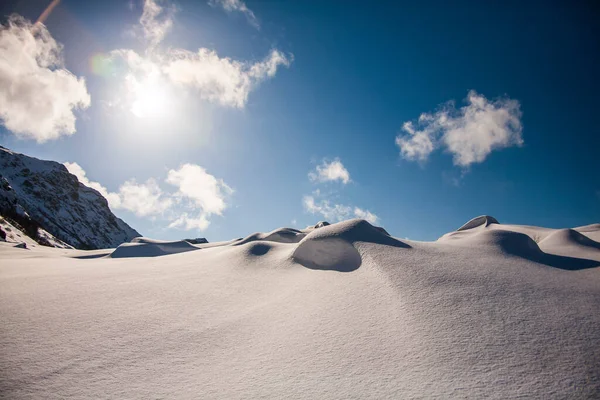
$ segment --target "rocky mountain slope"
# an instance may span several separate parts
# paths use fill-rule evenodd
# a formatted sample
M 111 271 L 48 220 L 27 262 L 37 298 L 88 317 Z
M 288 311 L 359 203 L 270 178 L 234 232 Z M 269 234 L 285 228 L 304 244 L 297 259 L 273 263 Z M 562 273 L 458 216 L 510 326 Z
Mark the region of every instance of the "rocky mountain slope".
M 41 160 L 11 151 L 0 146 L 0 214 L 19 223 L 39 243 L 38 237 L 41 228 L 62 241 L 76 248 L 85 249 L 112 248 L 141 235 L 112 213 L 105 198 L 95 190 L 84 185 L 61 164 L 53 161 Z

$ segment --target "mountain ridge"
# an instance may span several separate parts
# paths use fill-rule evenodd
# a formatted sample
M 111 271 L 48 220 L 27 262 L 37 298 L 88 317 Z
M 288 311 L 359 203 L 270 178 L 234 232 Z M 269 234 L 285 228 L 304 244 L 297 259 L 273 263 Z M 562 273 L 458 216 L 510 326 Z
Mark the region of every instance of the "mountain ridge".
M 140 235 L 137 231 L 112 213 L 105 198 L 97 191 L 79 182 L 76 176 L 68 172 L 65 166 L 55 161 L 43 160 L 12 151 L 0 145 L 0 214 L 20 221 L 31 222 L 34 236 L 37 225 L 62 241 L 76 248 L 85 249 L 113 248 Z

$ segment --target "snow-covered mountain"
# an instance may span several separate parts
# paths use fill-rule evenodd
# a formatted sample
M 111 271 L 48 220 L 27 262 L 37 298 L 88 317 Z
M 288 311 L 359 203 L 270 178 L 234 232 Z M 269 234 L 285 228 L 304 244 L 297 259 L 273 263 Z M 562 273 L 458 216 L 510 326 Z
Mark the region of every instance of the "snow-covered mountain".
M 136 237 L 141 235 L 112 213 L 105 198 L 97 191 L 84 185 L 61 164 L 53 161 L 41 160 L 8 150 L 0 145 L 0 214 L 9 218 L 18 219 L 28 225 L 29 236 L 36 236 L 40 228 L 64 242 L 81 249 L 113 248 Z

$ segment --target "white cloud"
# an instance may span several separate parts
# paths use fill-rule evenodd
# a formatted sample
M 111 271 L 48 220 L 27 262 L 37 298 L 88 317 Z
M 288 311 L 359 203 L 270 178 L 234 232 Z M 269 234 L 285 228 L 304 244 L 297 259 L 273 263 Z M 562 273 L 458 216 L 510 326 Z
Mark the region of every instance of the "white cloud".
M 218 6 L 222 7 L 225 11 L 230 12 L 239 12 L 244 14 L 249 24 L 256 28 L 256 29 L 260 29 L 260 25 L 255 15 L 246 5 L 243 1 L 239 0 L 210 0 L 209 3 L 212 7 Z
M 132 212 L 138 216 L 144 217 L 162 214 L 172 206 L 173 201 L 168 194 L 164 194 L 154 179 L 149 179 L 144 183 L 138 183 L 134 180 L 130 180 L 121 185 L 118 192 L 109 192 L 106 187 L 97 182 L 89 180 L 84 169 L 79 164 L 67 162 L 63 164 L 71 174 L 75 175 L 82 184 L 98 191 L 101 195 L 107 199 L 109 206 L 113 209 L 124 209 Z
M 158 215 L 162 214 L 169 209 L 173 205 L 173 201 L 168 195 L 163 193 L 155 179 L 150 178 L 144 183 L 138 183 L 134 180 L 127 181 L 119 187 L 119 192 L 120 204 L 118 208 L 126 209 L 141 217 Z
M 197 218 L 190 217 L 187 213 L 183 213 L 181 216 L 169 224 L 168 228 L 180 228 L 185 230 L 189 230 L 196 229 L 202 231 L 206 230 L 210 224 L 210 222 L 204 214 L 200 214 Z
M 303 196 L 303 203 L 305 210 L 313 214 L 321 214 L 326 220 L 335 221 L 341 221 L 349 218 L 352 211 L 352 207 L 339 204 L 332 204 L 327 200 L 316 201 L 313 196 Z
M 325 161 L 320 165 L 317 166 L 315 171 L 311 171 L 309 174 L 309 179 L 313 181 L 324 182 L 330 181 L 334 181 L 338 180 L 345 184 L 349 183 L 351 181 L 349 172 L 342 163 L 338 157 L 334 161 L 330 162 Z
M 76 176 L 81 183 L 96 190 L 106 198 L 111 208 L 127 210 L 140 217 L 155 217 L 159 216 L 163 219 L 171 221 L 167 227 L 172 228 L 205 230 L 210 224 L 209 217 L 213 214 L 221 215 L 227 206 L 226 199 L 234 192 L 224 181 L 209 174 L 200 166 L 193 164 L 185 164 L 177 170 L 169 170 L 166 182 L 178 187 L 177 192 L 164 192 L 160 187 L 156 179 L 152 178 L 143 183 L 138 183 L 134 180 L 128 180 L 120 186 L 118 192 L 110 192 L 104 186 L 97 182 L 89 180 L 84 169 L 76 163 L 64 163 L 70 173 Z M 197 217 L 191 217 L 190 213 L 197 212 L 200 209 Z M 180 202 L 185 198 L 188 202 Z
M 72 111 L 89 107 L 91 100 L 83 78 L 79 78 L 63 67 L 62 56 L 62 47 L 54 39 L 42 23 L 33 24 L 19 16 L 11 16 L 6 25 L 0 25 L 0 49 L 2 53 L 0 60 L 0 118 L 7 129 L 22 138 L 30 138 L 42 142 L 75 133 L 75 125 L 76 117 Z
M 280 65 L 289 66 L 292 61 L 279 51 L 274 49 L 263 61 L 251 63 L 237 61 L 226 57 L 222 58 L 214 51 L 202 47 L 195 53 L 185 50 L 174 50 L 169 53 L 162 69 L 168 78 L 174 83 L 196 89 L 202 99 L 232 107 L 243 108 L 247 101 L 249 93 L 261 82 L 274 76 Z
M 144 37 L 147 39 L 151 49 L 160 43 L 173 27 L 173 17 L 175 14 L 176 9 L 171 5 L 162 8 L 158 3 L 163 1 L 149 0 L 144 0 L 144 9 L 140 18 L 140 24 L 144 33 Z
M 433 130 L 426 127 L 419 131 L 415 130 L 412 122 L 404 122 L 402 129 L 410 135 L 396 137 L 396 145 L 400 147 L 401 154 L 405 159 L 414 160 L 425 161 L 433 150 L 435 146 L 433 141 L 433 137 L 435 133 Z
M 372 224 L 376 224 L 378 222 L 379 218 L 378 216 L 374 214 L 367 210 L 364 210 L 357 207 L 354 208 L 354 213 L 355 217 L 367 220 L 369 222 Z
M 341 204 L 332 204 L 328 199 L 316 200 L 314 196 L 303 196 L 303 204 L 306 211 L 315 214 L 321 214 L 326 220 L 338 222 L 351 218 L 359 218 L 364 219 L 374 224 L 379 220 L 379 217 L 367 210 L 364 210 L 359 208 Z
M 132 49 L 117 49 L 110 53 L 111 59 L 120 58 L 124 60 L 128 68 L 124 81 L 123 94 L 117 102 L 130 110 L 139 117 L 147 117 L 167 108 L 161 102 L 168 104 L 173 103 L 175 99 L 166 99 L 171 89 L 180 88 L 191 89 L 197 93 L 201 99 L 228 107 L 245 108 L 249 94 L 262 82 L 275 76 L 279 67 L 291 65 L 293 55 L 287 55 L 274 48 L 263 60 L 254 62 L 240 61 L 227 57 L 220 57 L 215 50 L 200 47 L 196 52 L 178 48 L 161 51 L 156 47 L 163 39 L 173 25 L 174 7 L 161 6 L 154 0 L 146 0 L 140 22 L 145 37 L 150 43 L 145 55 L 141 55 Z M 233 6 L 244 3 L 233 2 Z
M 438 111 L 434 113 L 424 113 L 419 118 L 416 128 L 412 122 L 405 122 L 402 128 L 407 134 L 396 136 L 396 143 L 399 147 L 402 157 L 408 160 L 426 161 L 431 152 L 442 146 L 453 155 L 453 161 L 455 165 L 466 168 L 474 163 L 481 163 L 493 150 L 522 145 L 522 130 L 520 104 L 516 99 L 502 98 L 491 101 L 471 90 L 467 97 L 467 105 L 457 110 L 453 103 L 448 103 Z
M 111 193 L 102 185 L 99 182 L 91 181 L 87 178 L 85 170 L 78 164 L 74 162 L 73 163 L 65 162 L 64 164 L 69 172 L 77 177 L 78 181 L 86 186 L 96 190 L 104 197 L 106 198 L 111 208 L 119 208 L 121 203 L 119 195 L 116 193 Z
M 309 195 L 304 196 L 302 201 L 305 211 L 314 214 L 319 214 L 327 220 L 337 222 L 352 218 L 357 218 L 364 219 L 373 224 L 377 223 L 379 219 L 378 216 L 368 210 L 365 210 L 355 206 L 342 204 L 332 202 L 327 198 L 331 195 L 322 193 L 320 189 L 316 189 Z M 344 166 L 338 157 L 330 162 L 325 160 L 319 165 L 317 165 L 314 171 L 309 172 L 308 176 L 311 181 L 323 182 L 340 181 L 344 184 L 351 182 L 350 173 Z
M 226 197 L 234 192 L 223 180 L 215 178 L 213 175 L 208 174 L 204 168 L 194 164 L 184 164 L 177 170 L 170 170 L 166 181 L 171 184 L 178 187 L 178 191 L 176 195 L 190 199 L 195 205 L 201 208 L 202 212 L 208 215 L 213 214 L 221 215 L 226 206 Z
M 145 0 L 142 15 L 139 21 L 144 33 L 144 37 L 148 40 L 151 47 L 153 47 L 159 44 L 171 29 L 173 25 L 173 17 L 175 12 L 175 8 L 171 6 L 166 8 L 160 6 L 156 0 Z

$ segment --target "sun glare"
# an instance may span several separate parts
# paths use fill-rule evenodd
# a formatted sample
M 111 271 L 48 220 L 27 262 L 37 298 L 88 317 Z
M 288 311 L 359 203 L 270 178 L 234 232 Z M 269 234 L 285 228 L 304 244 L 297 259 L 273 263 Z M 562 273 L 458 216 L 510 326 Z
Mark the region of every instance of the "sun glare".
M 135 98 L 132 104 L 131 111 L 137 118 L 151 118 L 164 116 L 168 111 L 169 107 L 168 94 L 164 87 L 157 82 L 144 82 L 137 87 L 135 91 Z

